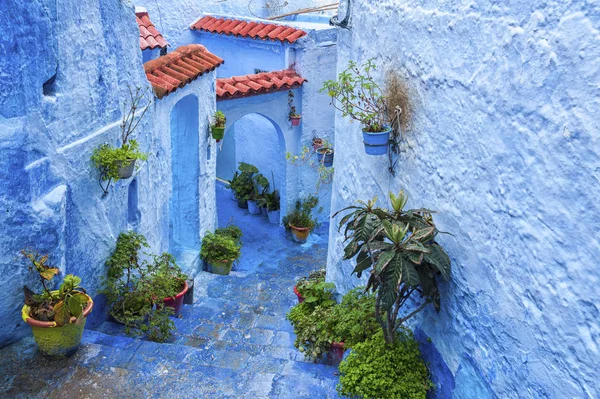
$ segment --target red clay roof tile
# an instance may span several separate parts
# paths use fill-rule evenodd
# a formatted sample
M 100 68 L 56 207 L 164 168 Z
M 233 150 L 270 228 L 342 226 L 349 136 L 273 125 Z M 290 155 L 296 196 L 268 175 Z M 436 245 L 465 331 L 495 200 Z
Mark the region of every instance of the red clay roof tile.
M 140 47 L 142 50 L 168 47 L 168 43 L 158 31 L 150 20 L 147 12 L 146 11 L 142 12 L 136 12 L 136 19 L 140 32 Z
M 242 76 L 237 76 L 230 78 L 221 78 L 217 79 L 217 100 L 223 100 L 249 96 L 259 94 L 291 89 L 300 86 L 308 80 L 298 75 L 295 70 L 283 70 L 281 71 L 267 72 Z
M 293 43 L 307 34 L 305 31 L 295 28 L 277 24 L 251 22 L 233 19 L 217 18 L 209 16 L 205 16 L 193 24 L 190 29 L 213 33 L 231 35 L 240 37 L 267 40 L 277 40 L 283 43 Z
M 152 85 L 156 96 L 160 99 L 166 96 L 189 83 L 205 73 L 214 70 L 224 62 L 221 58 L 209 52 L 204 46 L 197 44 L 192 44 L 183 46 L 170 53 L 153 60 L 148 61 L 144 65 L 145 72 L 148 80 Z

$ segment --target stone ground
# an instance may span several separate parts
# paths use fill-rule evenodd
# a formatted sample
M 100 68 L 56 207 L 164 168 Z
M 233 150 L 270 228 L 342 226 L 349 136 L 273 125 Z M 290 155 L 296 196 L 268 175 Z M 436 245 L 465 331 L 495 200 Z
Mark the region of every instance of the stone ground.
M 49 361 L 38 355 L 32 337 L 0 350 L 0 398 L 174 398 L 337 398 L 335 387 L 338 381 L 336 367 L 304 361 L 303 355 L 292 346 L 294 338 L 291 326 L 285 319 L 285 314 L 297 300 L 292 290 L 295 280 L 324 265 L 326 258 L 327 238 L 325 230 L 314 234 L 308 244 L 298 245 L 286 239 L 278 226 L 270 225 L 266 217 L 253 216 L 238 208 L 221 185 L 216 189 L 219 208 L 219 225 L 224 227 L 231 218 L 244 231 L 242 257 L 230 276 L 217 276 L 202 272 L 195 280 L 195 305 L 185 305 L 180 318 L 176 318 L 177 332 L 173 343 L 159 344 L 124 336 L 122 326 L 109 322 L 103 323 L 96 331 L 85 330 L 82 345 L 74 356 L 65 360 Z

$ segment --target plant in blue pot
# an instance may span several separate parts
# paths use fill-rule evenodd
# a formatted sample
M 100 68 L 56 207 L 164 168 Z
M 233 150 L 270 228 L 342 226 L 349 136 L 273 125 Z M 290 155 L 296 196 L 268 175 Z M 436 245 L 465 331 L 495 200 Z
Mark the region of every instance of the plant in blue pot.
M 363 132 L 363 141 L 366 153 L 370 155 L 384 155 L 388 153 L 392 129 L 388 117 L 387 101 L 383 91 L 372 76 L 372 72 L 377 69 L 373 59 L 370 59 L 360 66 L 355 61 L 350 61 L 346 70 L 340 73 L 337 80 L 327 80 L 320 91 L 328 94 L 332 99 L 332 105 L 341 112 L 344 117 L 348 117 L 361 123 Z

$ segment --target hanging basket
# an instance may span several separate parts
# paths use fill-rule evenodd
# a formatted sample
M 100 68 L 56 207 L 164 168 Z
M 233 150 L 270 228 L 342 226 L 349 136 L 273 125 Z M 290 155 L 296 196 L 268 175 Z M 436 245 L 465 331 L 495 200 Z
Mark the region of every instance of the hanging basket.
M 219 141 L 224 138 L 225 127 L 221 127 L 211 126 L 211 130 L 213 139 Z

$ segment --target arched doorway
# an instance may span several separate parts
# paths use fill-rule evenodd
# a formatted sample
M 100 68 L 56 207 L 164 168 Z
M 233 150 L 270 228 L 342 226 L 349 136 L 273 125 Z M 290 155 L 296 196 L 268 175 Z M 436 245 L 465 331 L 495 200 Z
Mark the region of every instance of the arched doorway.
M 217 154 L 217 177 L 224 180 L 230 180 L 238 166 L 239 162 L 245 162 L 255 165 L 263 175 L 269 179 L 271 188 L 279 191 L 281 199 L 281 214 L 285 216 L 286 208 L 286 147 L 283 133 L 277 123 L 268 117 L 258 113 L 249 113 L 235 121 L 227 130 L 221 147 Z
M 188 95 L 177 102 L 171 111 L 170 120 L 171 150 L 172 178 L 172 192 L 170 202 L 170 234 L 171 252 L 180 253 L 187 249 L 198 250 L 200 243 L 199 231 L 200 227 L 199 200 L 199 104 L 196 95 Z

